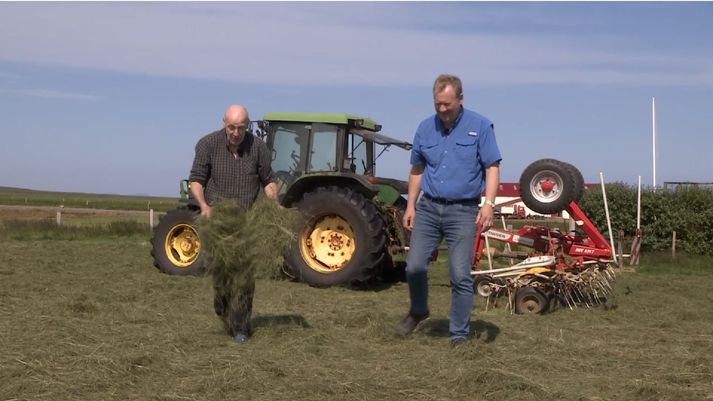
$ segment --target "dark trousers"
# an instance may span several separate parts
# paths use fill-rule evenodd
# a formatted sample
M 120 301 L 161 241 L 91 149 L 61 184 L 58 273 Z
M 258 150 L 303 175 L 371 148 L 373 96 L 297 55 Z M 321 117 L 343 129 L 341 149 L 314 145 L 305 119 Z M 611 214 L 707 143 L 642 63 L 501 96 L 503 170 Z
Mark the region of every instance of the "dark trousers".
M 250 282 L 236 288 L 233 288 L 226 283 L 214 280 L 214 306 L 215 312 L 222 320 L 227 331 L 230 336 L 234 336 L 240 333 L 250 336 L 252 332 L 251 320 L 252 308 L 255 286 L 254 280 L 249 280 Z

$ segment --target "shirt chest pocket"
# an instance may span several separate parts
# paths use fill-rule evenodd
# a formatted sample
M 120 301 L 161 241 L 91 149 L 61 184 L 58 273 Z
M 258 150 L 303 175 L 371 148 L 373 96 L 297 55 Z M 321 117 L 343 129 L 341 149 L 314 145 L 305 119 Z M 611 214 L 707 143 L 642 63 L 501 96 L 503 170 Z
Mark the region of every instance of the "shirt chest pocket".
M 460 138 L 456 141 L 455 150 L 456 155 L 464 162 L 476 161 L 478 158 L 478 142 L 477 137 L 469 136 L 463 137 L 465 138 Z
M 257 175 L 257 165 L 254 160 L 253 160 L 248 157 L 239 157 L 236 161 L 235 166 L 236 174 L 241 175 L 252 176 Z
M 422 154 L 430 165 L 435 165 L 439 163 L 441 156 L 441 146 L 436 142 L 432 143 L 425 143 L 421 145 L 421 152 Z

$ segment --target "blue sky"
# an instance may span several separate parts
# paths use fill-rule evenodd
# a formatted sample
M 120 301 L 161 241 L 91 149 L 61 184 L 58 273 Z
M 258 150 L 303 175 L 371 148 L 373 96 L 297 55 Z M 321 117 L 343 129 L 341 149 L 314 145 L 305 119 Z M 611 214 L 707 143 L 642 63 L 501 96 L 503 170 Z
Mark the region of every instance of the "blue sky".
M 598 182 L 600 170 L 608 181 L 635 183 L 640 174 L 645 185 L 652 185 L 651 98 L 656 97 L 657 131 L 657 181 L 713 181 L 713 2 L 565 3 L 406 2 L 384 3 L 278 3 L 79 3 L 0 3 L 0 185 L 46 190 L 176 196 L 179 180 L 188 176 L 195 143 L 201 136 L 219 127 L 224 107 L 235 102 L 245 104 L 254 120 L 271 111 L 344 112 L 368 116 L 382 124 L 384 134 L 410 141 L 419 122 L 433 113 L 431 86 L 436 75 L 446 72 L 459 75 L 464 83 L 465 106 L 491 118 L 503 157 L 501 181 L 516 182 L 527 164 L 539 158 L 559 158 L 579 167 L 587 182 Z M 395 149 L 382 155 L 378 175 L 406 179 L 409 153 Z

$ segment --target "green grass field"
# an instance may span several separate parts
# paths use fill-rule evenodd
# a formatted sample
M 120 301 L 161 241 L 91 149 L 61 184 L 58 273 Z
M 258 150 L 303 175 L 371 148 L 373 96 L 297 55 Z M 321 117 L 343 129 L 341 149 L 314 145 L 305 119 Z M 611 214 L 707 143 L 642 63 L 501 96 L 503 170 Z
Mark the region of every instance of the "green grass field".
M 255 336 L 247 344 L 237 345 L 226 335 L 213 311 L 210 279 L 161 275 L 151 264 L 148 231 L 82 232 L 41 235 L 28 228 L 26 235 L 16 235 L 18 229 L 2 225 L 0 235 L 4 248 L 0 279 L 0 400 L 403 400 L 713 400 L 713 267 L 710 260 L 682 258 L 673 263 L 664 256 L 644 255 L 638 272 L 619 274 L 613 308 L 563 308 L 542 316 L 513 316 L 502 306 L 485 310 L 482 300 L 475 301 L 472 320 L 473 340 L 463 347 L 450 349 L 447 339 L 450 294 L 443 257 L 431 267 L 430 296 L 431 317 L 409 339 L 395 338 L 392 329 L 409 307 L 406 284 L 381 285 L 362 291 L 340 288 L 318 289 L 290 281 L 258 280 L 254 311 Z
M 110 195 L 82 193 L 38 191 L 11 187 L 0 187 L 0 205 L 13 205 L 59 207 L 99 209 L 128 210 L 147 210 L 152 209 L 163 212 L 174 208 L 179 204 L 178 198 L 141 196 Z

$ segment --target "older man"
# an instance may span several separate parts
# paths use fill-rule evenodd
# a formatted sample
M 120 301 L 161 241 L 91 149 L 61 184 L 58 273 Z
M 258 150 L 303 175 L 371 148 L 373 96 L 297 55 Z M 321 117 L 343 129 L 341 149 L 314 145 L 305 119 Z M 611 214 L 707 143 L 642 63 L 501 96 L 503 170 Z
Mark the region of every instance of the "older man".
M 258 138 L 247 133 L 249 122 L 248 111 L 242 105 L 231 105 L 226 110 L 223 119 L 223 128 L 206 135 L 199 140 L 195 148 L 195 155 L 189 179 L 191 194 L 200 206 L 201 215 L 209 218 L 211 214 L 211 204 L 222 198 L 234 199 L 247 208 L 251 207 L 262 188 L 268 197 L 277 201 L 277 188 L 270 165 L 271 155 L 266 145 Z M 228 284 L 214 282 L 215 294 L 214 305 L 216 313 L 225 320 L 232 336 L 237 343 L 245 343 L 251 334 L 252 328 L 250 323 L 255 282 L 247 283 L 239 294 L 234 294 L 240 299 L 230 300 L 218 290 Z M 238 309 L 232 309 L 230 305 L 239 305 Z

